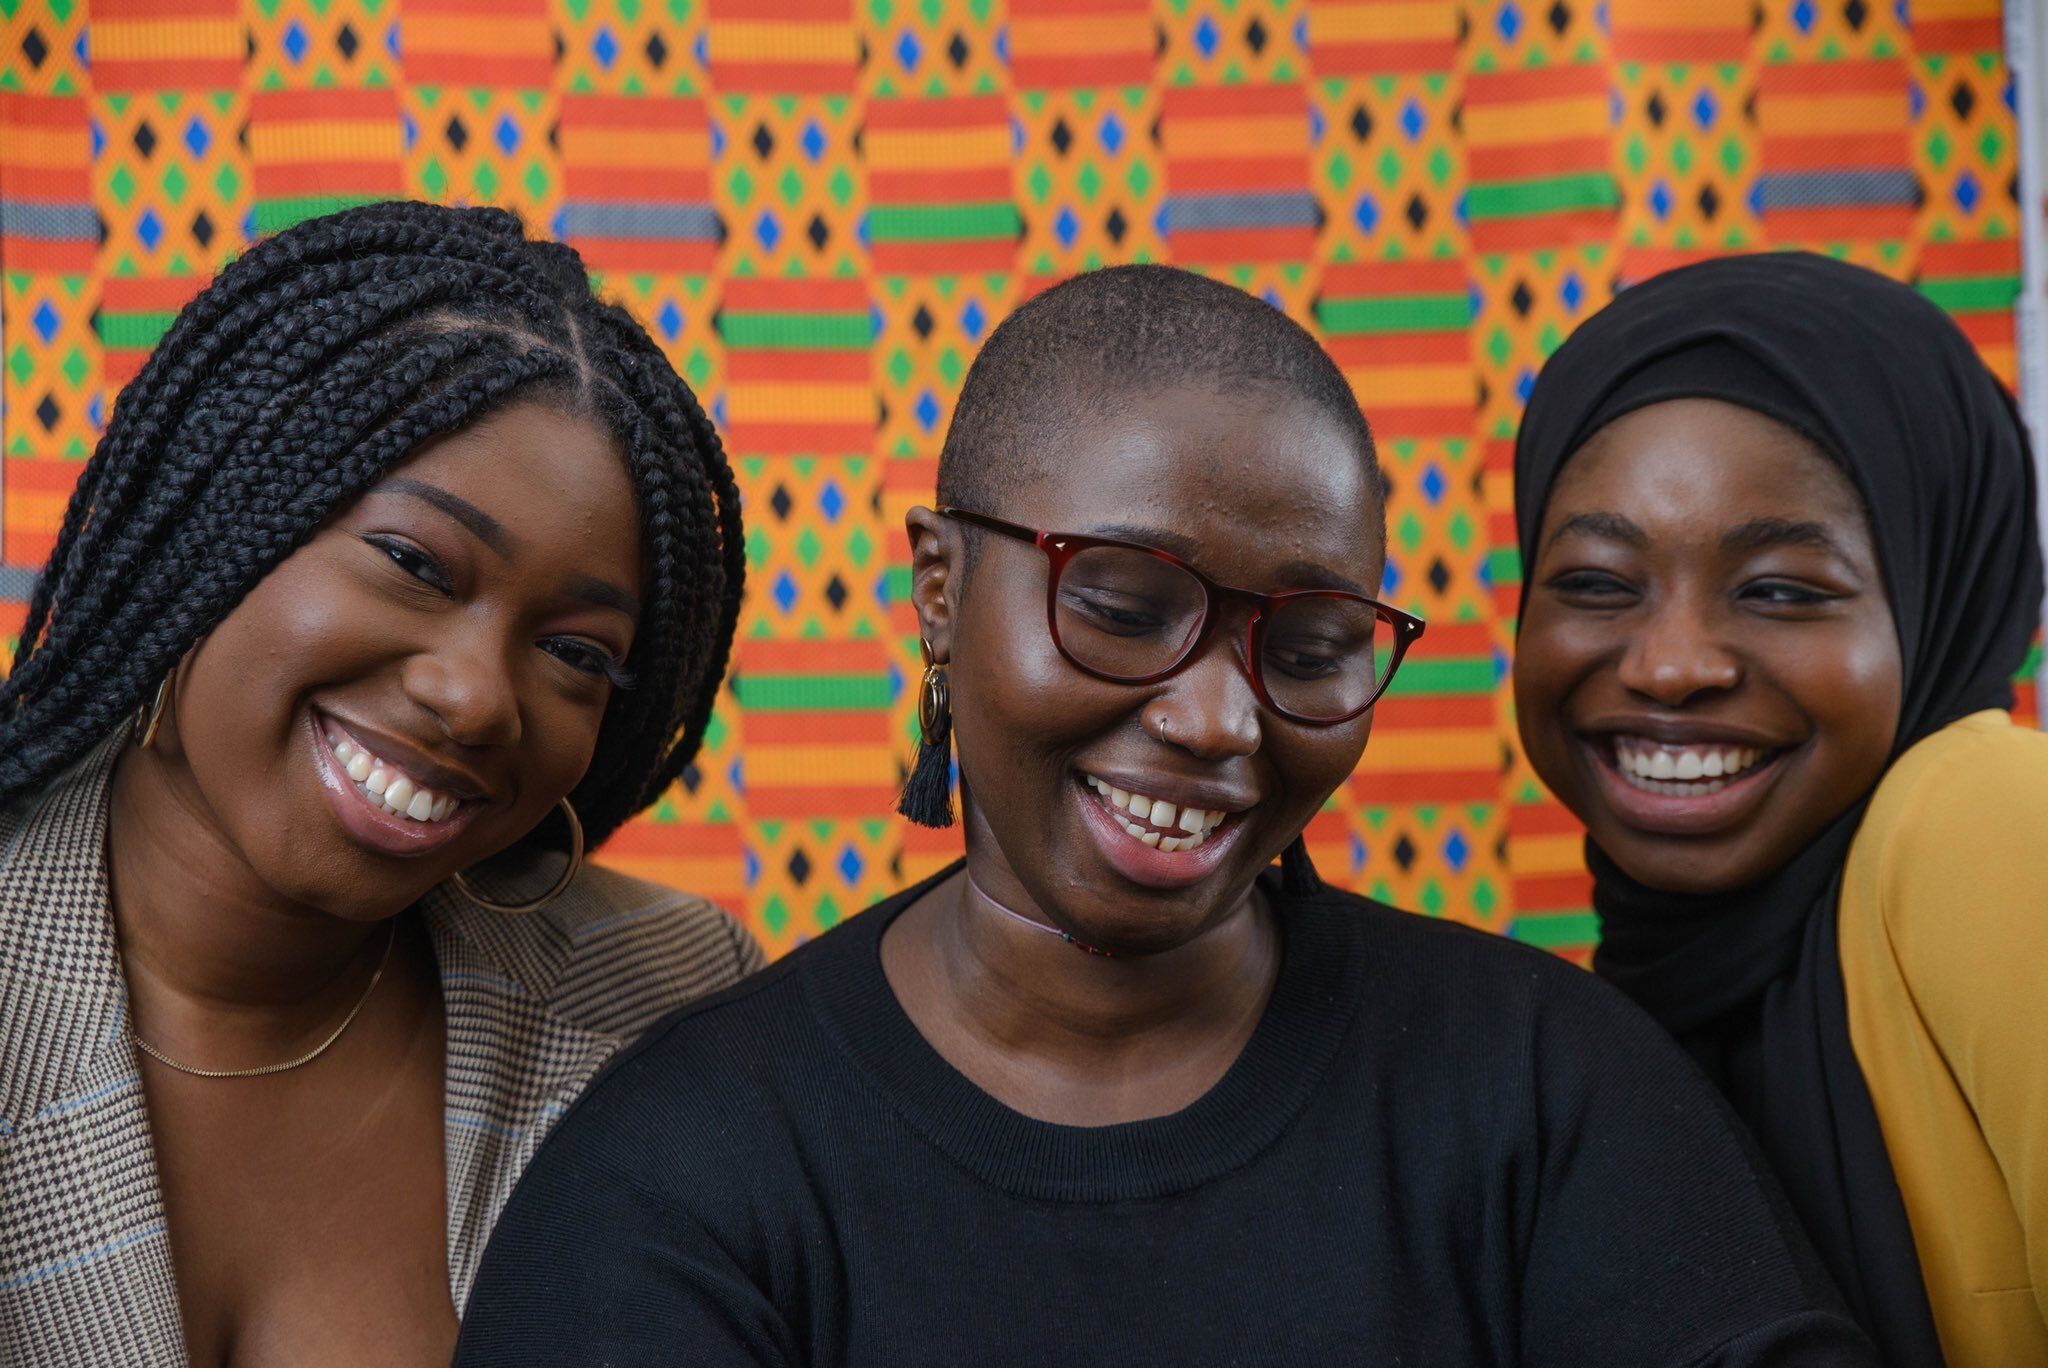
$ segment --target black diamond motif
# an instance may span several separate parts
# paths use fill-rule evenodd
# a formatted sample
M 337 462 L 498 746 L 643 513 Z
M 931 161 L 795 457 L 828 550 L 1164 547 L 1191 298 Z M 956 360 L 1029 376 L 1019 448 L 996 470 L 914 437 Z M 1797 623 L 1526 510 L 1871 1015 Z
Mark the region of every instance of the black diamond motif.
M 1063 157 L 1068 153 L 1073 140 L 1072 133 L 1062 117 L 1055 121 L 1049 132 L 1049 138 L 1056 152 Z
M 750 140 L 759 157 L 764 160 L 772 154 L 775 144 L 773 135 L 764 122 L 757 125 Z
M 971 54 L 971 49 L 962 36 L 956 32 L 949 41 L 946 50 L 948 58 L 956 69 L 962 68 Z
M 1440 595 L 1445 592 L 1451 578 L 1450 572 L 1442 560 L 1439 558 L 1432 561 L 1427 573 L 1427 579 L 1433 590 Z
M 1408 870 L 1413 864 L 1417 851 L 1405 833 L 1397 840 L 1392 852 L 1398 866 L 1404 871 Z
M 684 766 L 679 778 L 687 793 L 695 795 L 702 782 L 702 773 L 696 764 L 692 763 Z
M 567 53 L 567 45 L 565 35 L 559 31 L 555 31 L 552 36 L 553 42 L 554 60 L 557 65 L 561 64 Z
M 1570 24 L 1572 19 L 1572 11 L 1562 0 L 1558 0 L 1549 10 L 1546 15 L 1547 21 L 1555 33 L 1562 36 Z
M 1349 125 L 1357 141 L 1364 142 L 1369 138 L 1373 128 L 1373 121 L 1362 104 L 1355 106 L 1349 120 Z
M 360 46 L 360 40 L 351 26 L 344 22 L 336 33 L 336 46 L 345 60 L 352 60 Z
M 144 120 L 138 124 L 133 137 L 134 145 L 143 158 L 147 159 L 152 155 L 158 140 L 148 120 Z
M 1533 305 L 1533 297 L 1525 282 L 1518 282 L 1510 296 L 1509 302 L 1518 316 L 1526 318 Z
M 61 417 L 61 410 L 54 401 L 53 396 L 46 393 L 33 411 L 46 430 L 52 430 Z
M 820 214 L 814 214 L 806 228 L 806 235 L 815 250 L 823 250 L 830 239 L 830 230 Z
M 787 867 L 793 882 L 799 886 L 805 885 L 811 870 L 811 865 L 803 851 L 799 849 L 792 856 Z
M 651 35 L 644 49 L 646 55 L 652 67 L 659 71 L 664 65 L 670 50 L 659 33 Z
M 778 520 L 787 520 L 793 505 L 793 501 L 786 488 L 778 484 L 770 496 L 769 503 Z
M 1113 207 L 1104 220 L 1104 227 L 1113 244 L 1120 245 L 1128 229 L 1128 223 L 1120 208 Z
M 203 209 L 195 214 L 191 224 L 192 235 L 200 247 L 205 248 L 209 246 L 215 232 L 214 223 Z
M 1868 18 L 1869 10 L 1862 0 L 1849 0 L 1843 10 L 1844 17 L 1853 30 L 1860 31 Z
M 458 153 L 462 151 L 469 139 L 469 133 L 459 116 L 451 116 L 445 130 L 446 139 L 452 148 Z
M 1245 31 L 1245 42 L 1255 57 L 1260 55 L 1268 40 L 1268 33 L 1261 20 L 1254 16 L 1248 24 Z
M 842 610 L 850 593 L 841 579 L 835 574 L 828 582 L 824 590 L 826 598 L 835 612 Z
M 1703 219 L 1710 222 L 1716 218 L 1721 200 L 1713 186 L 1709 184 L 1702 187 L 1697 198 L 1697 203 Z
M 1950 95 L 1949 103 L 1960 121 L 1968 121 L 1976 103 L 1976 97 L 1966 80 L 1958 80 Z
M 928 339 L 934 326 L 934 320 L 925 306 L 920 305 L 914 314 L 911 320 L 912 327 L 920 339 Z
M 32 27 L 22 41 L 21 49 L 32 69 L 39 69 L 49 54 L 49 49 L 38 29 Z
M 1410 224 L 1412 229 L 1419 231 L 1427 222 L 1429 215 L 1428 207 L 1419 194 L 1411 196 L 1404 210 L 1404 216 Z
M 1653 90 L 1645 104 L 1645 113 L 1653 127 L 1661 128 L 1667 116 L 1668 111 L 1660 92 Z

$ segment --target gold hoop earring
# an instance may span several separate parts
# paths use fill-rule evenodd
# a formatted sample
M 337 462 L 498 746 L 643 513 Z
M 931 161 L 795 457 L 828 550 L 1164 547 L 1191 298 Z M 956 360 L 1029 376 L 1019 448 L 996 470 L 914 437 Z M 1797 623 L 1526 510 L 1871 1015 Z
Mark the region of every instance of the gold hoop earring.
M 476 892 L 460 871 L 452 875 L 452 880 L 460 892 L 473 903 L 490 911 L 515 915 L 535 912 L 552 902 L 566 890 L 580 869 L 584 854 L 584 836 L 581 823 L 570 801 L 565 797 L 557 801 L 570 827 L 571 843 L 568 864 L 553 886 L 537 898 L 524 903 L 503 903 L 485 897 Z
M 175 669 L 166 674 L 146 712 L 138 707 L 137 725 L 143 729 L 138 744 L 138 749 L 148 749 L 153 744 L 168 702 Z

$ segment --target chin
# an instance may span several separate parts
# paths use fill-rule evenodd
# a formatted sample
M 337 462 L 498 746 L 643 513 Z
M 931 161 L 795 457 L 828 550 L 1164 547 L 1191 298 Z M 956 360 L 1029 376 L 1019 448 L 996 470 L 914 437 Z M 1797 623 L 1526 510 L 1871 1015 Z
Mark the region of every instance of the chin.
M 1678 842 L 1652 844 L 1626 837 L 1611 843 L 1595 834 L 1595 841 L 1624 874 L 1649 889 L 1680 895 L 1712 895 L 1730 892 L 1758 882 L 1772 872 L 1774 865 L 1740 857 L 1740 853 L 1688 847 Z

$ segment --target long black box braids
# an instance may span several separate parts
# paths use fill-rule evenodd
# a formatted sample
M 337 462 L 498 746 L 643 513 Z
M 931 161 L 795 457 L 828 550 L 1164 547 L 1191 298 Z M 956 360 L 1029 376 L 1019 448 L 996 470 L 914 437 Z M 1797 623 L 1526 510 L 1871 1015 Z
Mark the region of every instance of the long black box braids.
M 613 695 L 588 773 L 571 796 L 593 845 L 658 797 L 699 749 L 729 657 L 743 588 L 745 550 L 737 486 L 721 442 L 701 405 L 643 329 L 622 308 L 595 298 L 581 260 L 565 245 L 530 239 L 507 212 L 387 201 L 308 221 L 254 245 L 183 309 L 116 404 L 109 425 L 77 483 L 51 556 L 32 592 L 14 670 L 0 685 L 0 805 L 45 786 L 137 711 L 169 671 L 275 566 L 411 451 L 517 401 L 536 399 L 603 423 L 624 453 L 637 494 L 649 582 L 630 666 L 638 684 Z

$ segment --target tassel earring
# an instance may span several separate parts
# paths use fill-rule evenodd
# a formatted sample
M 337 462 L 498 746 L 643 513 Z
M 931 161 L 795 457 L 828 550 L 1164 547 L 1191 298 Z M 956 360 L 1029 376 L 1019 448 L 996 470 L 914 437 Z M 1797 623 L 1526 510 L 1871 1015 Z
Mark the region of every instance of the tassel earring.
M 932 828 L 948 828 L 954 823 L 951 795 L 951 724 L 948 685 L 944 669 L 934 661 L 929 642 L 920 637 L 924 666 L 919 704 L 920 743 L 915 761 L 896 810 L 913 823 Z
M 1324 891 L 1324 885 L 1314 866 L 1303 839 L 1299 836 L 1283 850 L 1281 858 L 1282 884 L 1283 892 L 1292 897 L 1310 897 Z

